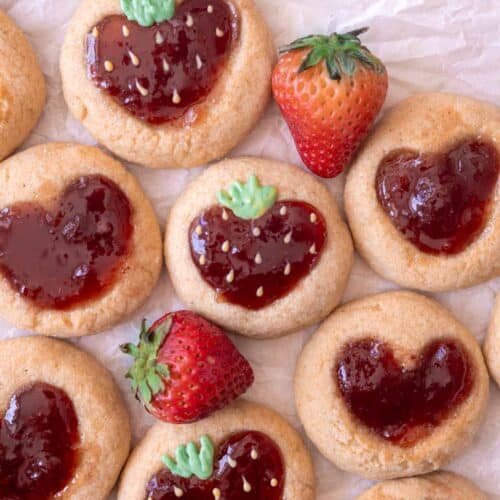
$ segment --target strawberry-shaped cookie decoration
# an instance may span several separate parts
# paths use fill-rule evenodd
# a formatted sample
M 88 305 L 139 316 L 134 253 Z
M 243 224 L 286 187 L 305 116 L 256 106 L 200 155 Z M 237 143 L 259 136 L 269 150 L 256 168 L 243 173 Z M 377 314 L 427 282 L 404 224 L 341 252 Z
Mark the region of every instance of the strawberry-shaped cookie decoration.
M 86 43 L 86 52 L 88 76 L 98 88 L 107 93 L 136 117 L 153 125 L 160 125 L 181 117 L 196 104 L 204 100 L 214 86 L 239 34 L 239 23 L 234 11 L 225 0 L 186 0 L 176 7 L 174 0 L 120 0 L 125 15 L 111 15 L 103 19 L 88 32 Z
M 162 458 L 165 468 L 152 477 L 148 483 L 145 497 L 152 500 L 174 500 L 182 497 L 191 498 L 245 500 L 282 500 L 285 477 L 283 458 L 278 446 L 265 434 L 255 431 L 244 431 L 229 436 L 216 450 L 210 438 L 205 435 L 200 438 L 200 448 L 194 443 L 180 445 L 176 450 L 174 459 L 166 454 Z
M 319 260 L 327 238 L 326 222 L 321 213 L 313 206 L 306 202 L 295 200 L 277 200 L 277 190 L 270 186 L 261 186 L 255 175 L 251 175 L 246 184 L 234 182 L 227 192 L 221 190 L 217 197 L 220 204 L 207 209 L 192 221 L 189 232 L 192 259 L 204 279 L 218 294 L 218 299 L 255 310 L 264 307 L 285 296 L 303 278 L 311 271 Z
M 217 327 L 198 315 L 189 311 L 178 311 L 166 315 L 158 320 L 148 329 L 143 321 L 138 346 L 131 343 L 120 346 L 122 351 L 132 356 L 134 361 L 126 376 L 131 379 L 132 391 L 150 413 L 159 419 L 168 422 L 179 423 L 196 421 L 225 406 L 242 394 L 252 385 L 254 378 L 253 371 L 247 360 L 242 356 L 228 337 Z

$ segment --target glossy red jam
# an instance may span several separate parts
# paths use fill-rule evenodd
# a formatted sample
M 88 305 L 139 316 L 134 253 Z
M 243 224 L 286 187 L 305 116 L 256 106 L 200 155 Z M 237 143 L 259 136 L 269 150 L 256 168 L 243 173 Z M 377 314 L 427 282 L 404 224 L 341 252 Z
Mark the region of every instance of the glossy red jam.
M 88 76 L 98 87 L 110 95 L 137 117 L 152 124 L 158 125 L 180 117 L 192 106 L 205 98 L 211 91 L 238 35 L 239 25 L 234 9 L 225 0 L 185 0 L 176 10 L 174 17 L 169 21 L 144 28 L 120 15 L 107 16 L 88 33 L 86 43 Z
M 403 447 L 408 447 L 427 435 L 456 409 L 468 396 L 474 383 L 472 369 L 467 353 L 459 342 L 452 340 L 438 340 L 426 345 L 422 352 L 411 361 L 412 366 L 401 366 L 395 358 L 392 349 L 385 344 L 372 339 L 364 339 L 347 345 L 337 361 L 334 375 L 345 400 L 352 413 L 364 424 L 383 438 Z
M 118 186 L 108 179 L 99 175 L 79 178 L 68 186 L 57 203 L 54 211 L 49 213 L 38 205 L 30 203 L 15 204 L 0 211 L 0 270 L 17 292 L 42 308 L 64 309 L 96 297 L 114 282 L 116 273 L 128 251 L 130 238 L 132 233 L 131 208 L 128 199 Z
M 262 217 L 252 220 L 243 220 L 234 215 L 231 210 L 216 205 L 204 212 L 192 222 L 190 229 L 190 239 L 192 259 L 206 282 L 218 292 L 220 300 L 243 306 L 249 309 L 259 309 L 286 295 L 319 261 L 327 236 L 326 224 L 324 218 L 314 206 L 298 201 L 283 201 L 274 204 Z
M 214 472 L 211 478 L 205 481 L 199 479 L 194 476 L 188 479 L 175 476 L 168 470 L 164 469 L 151 478 L 147 486 L 145 500 L 178 500 L 174 487 L 176 487 L 178 496 L 182 491 L 182 498 L 188 500 L 282 500 L 285 475 L 282 455 L 276 444 L 263 433 L 252 431 L 247 431 L 233 435 L 221 445 L 214 461 Z
M 456 254 L 465 249 L 483 229 L 492 195 L 498 179 L 500 165 L 497 151 L 493 145 L 480 139 L 467 139 L 457 144 L 443 154 L 421 154 L 408 150 L 399 150 L 389 153 L 382 161 L 378 169 L 376 183 L 378 199 L 385 211 L 402 234 L 422 251 L 433 254 Z
M 8 500 L 48 500 L 66 488 L 71 481 L 77 465 L 79 444 L 78 421 L 72 402 L 63 391 L 50 385 L 42 383 L 35 384 L 19 392 L 12 397 L 0 425 L 0 498 Z

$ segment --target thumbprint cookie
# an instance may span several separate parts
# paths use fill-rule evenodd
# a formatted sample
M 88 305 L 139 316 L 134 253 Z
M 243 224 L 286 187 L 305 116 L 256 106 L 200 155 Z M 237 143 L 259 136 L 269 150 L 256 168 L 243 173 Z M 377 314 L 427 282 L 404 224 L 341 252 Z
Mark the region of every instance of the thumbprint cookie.
M 484 353 L 489 370 L 492 377 L 500 387 L 500 293 L 496 299 L 495 305 L 493 310 L 491 322 L 488 331 L 484 345 Z
M 60 498 L 75 500 L 103 500 L 107 499 L 128 456 L 131 437 L 129 418 L 118 389 L 108 371 L 89 355 L 64 342 L 42 337 L 23 337 L 0 342 L 0 370 L 2 377 L 0 388 L 0 485 L 1 497 L 6 499 L 45 500 Z
M 443 500 L 487 500 L 487 496 L 475 486 L 472 482 L 465 478 L 456 474 L 449 472 L 437 472 L 419 477 L 399 479 L 382 482 L 374 486 L 358 497 L 358 500 Z
M 159 423 L 152 427 L 130 456 L 121 478 L 117 500 L 175 500 L 179 498 L 202 498 L 208 500 L 296 500 L 315 500 L 315 481 L 311 459 L 299 435 L 281 416 L 262 406 L 241 400 L 205 419 L 191 424 L 171 424 Z
M 49 335 L 62 336 L 75 336 L 98 332 L 112 326 L 141 305 L 150 294 L 158 278 L 162 263 L 160 230 L 152 207 L 135 178 L 124 169 L 122 165 L 95 148 L 68 144 L 54 143 L 31 148 L 0 163 L 0 315 L 18 327 Z
M 177 1 L 137 0 L 133 2 L 116 0 L 83 0 L 70 25 L 61 54 L 61 68 L 64 94 L 71 112 L 106 147 L 126 160 L 156 168 L 194 167 L 222 157 L 246 136 L 262 114 L 270 96 L 272 66 L 275 58 L 272 40 L 266 24 L 252 0 L 189 0 Z
M 186 305 L 228 329 L 249 336 L 262 338 L 282 335 L 314 323 L 328 315 L 341 299 L 352 266 L 353 250 L 349 231 L 340 216 L 334 199 L 326 188 L 312 176 L 294 166 L 258 158 L 241 158 L 227 160 L 211 167 L 190 184 L 174 205 L 168 219 L 165 238 L 165 255 L 170 278 L 179 297 Z
M 432 93 L 416 95 L 400 103 L 383 119 L 358 156 L 348 176 L 345 191 L 346 211 L 357 249 L 372 268 L 382 276 L 403 286 L 426 291 L 447 291 L 474 285 L 500 275 L 500 184 L 498 180 L 500 168 L 500 107 L 457 95 Z
M 435 301 L 410 292 L 391 292 L 369 297 L 343 306 L 326 320 L 305 347 L 298 361 L 295 377 L 295 394 L 298 413 L 310 438 L 324 455 L 340 468 L 374 479 L 387 479 L 416 475 L 438 470 L 461 452 L 471 441 L 479 427 L 486 408 L 489 392 L 488 375 L 480 348 L 474 337 L 445 309 Z
M 36 124 L 42 112 L 46 96 L 45 80 L 32 47 L 20 28 L 0 9 L 0 150 L 0 160 L 4 159 L 15 149 L 22 144 Z

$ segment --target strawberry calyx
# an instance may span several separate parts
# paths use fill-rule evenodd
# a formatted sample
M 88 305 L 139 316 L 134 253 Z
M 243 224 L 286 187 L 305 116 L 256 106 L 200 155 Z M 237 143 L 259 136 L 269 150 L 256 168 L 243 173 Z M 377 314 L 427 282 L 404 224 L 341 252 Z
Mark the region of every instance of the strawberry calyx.
M 168 366 L 157 361 L 159 351 L 172 326 L 172 317 L 170 316 L 163 322 L 153 330 L 146 327 L 146 320 L 142 320 L 140 335 L 138 344 L 128 343 L 120 346 L 121 351 L 132 356 L 134 360 L 126 375 L 131 381 L 132 390 L 136 397 L 148 408 L 154 396 L 162 392 L 165 387 L 164 382 L 170 378 L 170 371 Z
M 345 75 L 351 77 L 353 76 L 357 65 L 359 63 L 379 73 L 383 73 L 385 69 L 381 61 L 369 51 L 366 47 L 362 45 L 359 36 L 367 31 L 367 27 L 341 34 L 335 33 L 329 35 L 311 35 L 297 39 L 294 42 L 279 49 L 280 54 L 301 49 L 310 49 L 307 55 L 299 68 L 298 72 L 301 73 L 311 68 L 324 61 L 331 79 L 338 81 Z

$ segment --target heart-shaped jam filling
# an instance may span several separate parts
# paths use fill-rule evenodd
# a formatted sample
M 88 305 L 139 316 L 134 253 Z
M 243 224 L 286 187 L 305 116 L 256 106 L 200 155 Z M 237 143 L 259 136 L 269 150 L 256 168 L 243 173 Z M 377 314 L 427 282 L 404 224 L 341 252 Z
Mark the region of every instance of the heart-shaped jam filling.
M 65 309 L 98 296 L 113 283 L 115 276 L 128 252 L 132 232 L 131 207 L 126 196 L 115 183 L 104 177 L 96 175 L 79 178 L 68 186 L 62 194 L 54 211 L 49 213 L 38 205 L 30 203 L 19 203 L 0 211 L 0 270 L 10 283 L 13 289 L 43 308 Z
M 412 367 L 401 366 L 395 358 L 392 350 L 388 345 L 373 339 L 364 339 L 346 345 L 337 361 L 334 375 L 344 399 L 352 413 L 365 425 L 383 438 L 403 447 L 408 447 L 425 437 L 457 408 L 470 394 L 474 381 L 473 372 L 467 353 L 458 341 L 445 339 L 433 341 L 425 346 L 421 353 L 412 360 Z
M 239 23 L 233 7 L 225 0 L 186 0 L 177 7 L 173 19 L 148 27 L 143 27 L 121 15 L 108 16 L 93 28 L 87 36 L 86 45 L 88 75 L 95 85 L 110 95 L 136 117 L 152 124 L 159 125 L 183 116 L 188 109 L 205 98 L 212 89 L 239 33 Z
M 280 450 L 274 442 L 264 434 L 256 431 L 247 431 L 232 435 L 220 446 L 215 456 L 215 461 L 212 472 L 207 479 L 201 479 L 194 475 L 190 477 L 182 477 L 177 474 L 173 474 L 168 468 L 163 469 L 151 478 L 147 486 L 145 498 L 149 500 L 176 500 L 181 497 L 188 500 L 223 500 L 227 499 L 236 500 L 279 500 L 283 498 L 283 492 L 285 477 L 283 460 Z
M 66 488 L 72 479 L 78 460 L 78 449 L 80 441 L 78 430 L 78 421 L 73 404 L 67 395 L 62 390 L 44 383 L 36 383 L 12 396 L 9 405 L 0 424 L 0 498 L 8 500 L 48 500 Z
M 465 249 L 478 235 L 484 227 L 490 202 L 498 179 L 500 164 L 498 154 L 494 145 L 479 139 L 466 139 L 451 147 L 448 151 L 438 154 L 421 154 L 408 150 L 397 150 L 390 153 L 384 158 L 379 166 L 376 178 L 376 187 L 379 202 L 394 224 L 402 234 L 422 251 L 433 254 L 456 254 Z
M 192 222 L 190 229 L 190 239 L 192 259 L 206 282 L 216 290 L 221 301 L 225 301 L 251 309 L 259 309 L 286 295 L 318 262 L 326 240 L 326 222 L 317 209 L 308 203 L 297 201 L 281 201 L 276 203 L 261 217 L 249 220 L 241 219 L 230 210 L 219 206 L 215 206 L 205 211 Z

